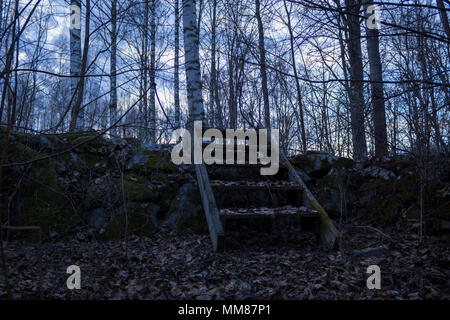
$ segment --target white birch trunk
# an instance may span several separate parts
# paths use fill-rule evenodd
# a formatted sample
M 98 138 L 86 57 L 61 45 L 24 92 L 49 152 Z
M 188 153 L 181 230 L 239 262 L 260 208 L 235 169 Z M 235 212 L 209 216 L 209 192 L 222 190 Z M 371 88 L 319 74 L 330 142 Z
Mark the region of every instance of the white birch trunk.
M 149 71 L 148 60 L 148 28 L 149 20 L 148 22 L 149 12 L 149 0 L 145 0 L 144 26 L 143 35 L 143 66 L 143 109 L 144 113 L 143 115 L 144 123 L 144 128 L 140 128 L 141 134 L 141 139 L 145 142 L 147 142 L 148 136 L 149 113 L 148 102 L 148 75 Z
M 155 80 L 156 72 L 155 67 L 156 69 L 156 0 L 152 0 L 151 9 L 151 30 L 150 34 L 151 42 L 151 57 L 149 79 L 150 77 L 150 101 L 149 118 L 150 124 L 149 133 L 150 143 L 155 145 L 156 141 L 156 112 L 155 95 L 156 85 Z
M 180 104 L 179 91 L 179 39 L 180 22 L 179 7 L 179 0 L 175 0 L 175 50 L 174 73 L 174 93 L 175 115 L 175 127 L 176 129 L 180 128 L 181 122 Z
M 202 83 L 200 70 L 199 53 L 199 46 L 197 29 L 196 8 L 196 0 L 183 0 L 183 28 L 185 52 L 185 62 L 186 76 L 187 94 L 189 110 L 188 128 L 193 128 L 193 121 L 200 120 L 198 121 L 203 121 L 204 116 L 202 92 Z
M 72 99 L 71 108 L 75 107 L 78 99 L 78 95 L 82 94 L 79 87 L 81 70 L 81 15 L 82 9 L 80 0 L 71 0 L 71 20 L 75 19 L 79 21 L 71 21 L 70 36 L 70 64 L 71 86 L 71 95 Z M 77 110 L 79 111 L 71 114 L 76 117 L 76 128 L 78 129 L 83 128 L 83 114 L 82 110 Z

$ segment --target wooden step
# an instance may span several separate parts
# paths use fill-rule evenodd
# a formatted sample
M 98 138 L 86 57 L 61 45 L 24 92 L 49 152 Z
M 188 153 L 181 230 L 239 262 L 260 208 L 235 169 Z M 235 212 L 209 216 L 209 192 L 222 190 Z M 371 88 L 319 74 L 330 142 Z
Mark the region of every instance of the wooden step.
M 249 164 L 250 158 L 250 153 L 252 153 L 252 158 L 256 159 L 256 164 L 261 164 L 260 159 L 264 158 L 271 155 L 271 150 L 270 146 L 266 146 L 264 152 L 259 151 L 258 147 L 255 149 L 251 149 L 249 145 L 239 146 L 235 144 L 233 147 L 232 155 L 233 163 L 237 163 L 238 158 L 238 154 L 242 156 L 240 153 L 243 148 L 243 157 L 245 162 Z M 221 152 L 222 156 L 223 162 L 225 162 L 227 158 L 227 149 L 225 145 L 224 145 Z M 215 150 L 211 150 L 211 156 L 213 157 L 217 156 Z M 204 142 L 202 146 L 203 150 L 210 144 Z
M 223 225 L 225 233 L 244 230 L 251 230 L 282 234 L 286 226 L 294 226 L 299 225 L 302 230 L 312 232 L 319 236 L 320 232 L 320 215 L 315 211 L 309 210 L 305 207 L 284 206 L 275 208 L 245 208 L 223 209 L 218 212 Z
M 211 185 L 219 209 L 238 207 L 268 207 L 272 208 L 290 205 L 298 207 L 303 205 L 303 191 L 296 185 L 287 183 L 283 184 L 277 181 L 268 182 L 263 184 L 249 181 L 245 184 L 236 182 L 229 183 L 221 181 L 214 183 L 213 181 Z
M 224 180 L 218 180 L 210 179 L 210 182 L 213 187 L 237 187 L 251 189 L 259 189 L 263 187 L 266 188 L 287 188 L 299 190 L 301 186 L 293 182 L 284 180 L 277 180 L 268 178 L 260 181 L 236 180 L 232 181 Z
M 211 179 L 215 180 L 234 181 L 242 181 L 246 180 L 251 181 L 259 181 L 268 179 L 273 180 L 288 180 L 288 172 L 287 168 L 280 166 L 277 174 L 272 176 L 261 176 L 261 168 L 269 166 L 263 166 L 260 164 L 255 165 L 247 163 L 245 164 L 217 164 L 207 165 L 208 173 Z
M 303 218 L 320 218 L 317 212 L 313 210 L 309 210 L 305 207 L 283 206 L 284 207 L 266 208 L 268 207 L 250 208 L 242 208 L 220 209 L 219 214 L 221 218 L 226 219 L 242 219 L 255 218 L 274 217 L 286 215 L 294 216 L 296 215 Z

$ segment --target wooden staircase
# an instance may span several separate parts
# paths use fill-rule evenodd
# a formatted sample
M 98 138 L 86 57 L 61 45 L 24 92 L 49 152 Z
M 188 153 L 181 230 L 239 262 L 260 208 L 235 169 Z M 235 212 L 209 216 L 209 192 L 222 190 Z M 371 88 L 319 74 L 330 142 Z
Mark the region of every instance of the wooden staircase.
M 293 219 L 300 224 L 301 228 L 316 233 L 322 240 L 331 238 L 323 235 L 323 212 L 316 210 L 307 196 L 311 196 L 303 182 L 291 177 L 289 165 L 281 165 L 277 174 L 273 176 L 262 176 L 260 172 L 261 164 L 248 164 L 249 148 L 245 148 L 245 154 L 246 164 L 232 164 L 194 165 L 198 184 L 214 250 L 220 252 L 225 249 L 225 237 L 227 233 L 236 229 L 243 224 L 251 226 L 267 226 L 266 231 L 274 231 L 274 227 L 282 225 L 282 221 L 289 223 Z M 240 143 L 236 139 L 234 143 Z

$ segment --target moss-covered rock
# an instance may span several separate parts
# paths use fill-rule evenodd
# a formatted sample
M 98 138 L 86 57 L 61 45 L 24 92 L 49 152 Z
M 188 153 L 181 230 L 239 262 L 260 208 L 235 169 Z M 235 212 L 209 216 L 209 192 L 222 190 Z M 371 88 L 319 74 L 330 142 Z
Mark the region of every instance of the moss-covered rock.
M 169 208 L 170 213 L 168 221 L 178 232 L 183 233 L 187 232 L 202 233 L 208 233 L 208 227 L 201 203 L 201 199 L 199 191 L 197 187 L 190 183 L 187 183 L 180 187 L 178 195 L 172 201 Z
M 139 174 L 162 173 L 174 173 L 178 172 L 178 167 L 171 161 L 170 157 L 162 152 L 155 150 L 142 150 L 144 151 L 135 154 L 128 165 L 128 169 L 132 170 L 134 172 Z
M 80 215 L 76 215 L 77 211 L 70 196 L 65 193 L 58 183 L 58 177 L 53 159 L 48 159 L 34 163 L 24 177 L 16 195 L 17 199 L 12 220 L 15 225 L 24 225 L 28 226 L 33 225 L 40 226 L 45 237 L 51 232 L 60 233 L 81 222 Z
M 320 178 L 324 176 L 333 168 L 339 169 L 344 168 L 350 168 L 353 164 L 353 160 L 350 159 L 337 157 L 323 152 L 312 151 L 308 151 L 307 153 L 298 155 L 294 157 L 290 160 L 293 166 L 304 172 L 309 176 L 316 178 Z
M 151 235 L 159 224 L 158 219 L 166 219 L 169 212 L 177 210 L 176 200 L 178 193 L 178 186 L 169 175 L 179 172 L 177 167 L 171 162 L 167 153 L 156 150 L 152 151 L 142 149 L 138 140 L 133 138 L 109 140 L 97 136 L 96 132 L 85 134 L 72 134 L 34 135 L 11 131 L 8 148 L 7 163 L 13 163 L 44 159 L 22 166 L 8 167 L 4 169 L 0 208 L 4 213 L 3 218 L 10 216 L 12 225 L 37 225 L 43 227 L 44 237 L 51 233 L 61 234 L 81 226 L 90 226 L 98 229 L 107 226 L 108 238 L 120 237 L 127 223 L 130 232 L 142 235 Z M 145 161 L 129 172 L 124 164 L 136 154 L 143 154 Z M 0 148 L 4 145 L 5 132 L 4 128 L 0 128 Z M 67 151 L 55 156 L 54 152 Z M 16 194 L 8 205 L 12 193 Z
M 123 191 L 124 197 L 127 201 L 134 202 L 152 202 L 156 200 L 157 196 L 156 187 L 143 177 L 141 176 L 125 174 L 123 178 L 114 179 L 118 189 Z
M 341 177 L 339 177 L 336 175 L 327 175 L 322 178 L 316 181 L 314 188 L 314 192 L 319 202 L 331 217 L 336 217 L 345 212 L 346 210 L 345 194 L 347 191 Z

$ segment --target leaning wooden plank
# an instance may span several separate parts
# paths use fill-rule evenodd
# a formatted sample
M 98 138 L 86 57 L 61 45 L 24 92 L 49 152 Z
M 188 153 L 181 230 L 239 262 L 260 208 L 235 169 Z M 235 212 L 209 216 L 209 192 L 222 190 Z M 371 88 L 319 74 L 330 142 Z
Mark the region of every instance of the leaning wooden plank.
M 212 192 L 205 166 L 204 163 L 200 165 L 195 165 L 195 167 L 198 185 L 201 195 L 203 205 L 212 243 L 214 250 L 220 252 L 224 250 L 224 234 L 222 225 L 220 220 L 219 215 L 217 208 L 215 204 L 215 200 Z
M 304 191 L 305 199 L 309 202 L 308 205 L 315 209 L 319 213 L 321 222 L 320 233 L 321 240 L 324 245 L 329 248 L 334 248 L 335 242 L 339 235 L 339 233 L 337 229 L 323 207 L 319 203 L 291 164 L 285 155 L 282 154 L 282 158 L 284 165 L 288 168 L 289 172 L 289 176 L 291 180 L 299 184 Z
M 202 176 L 204 180 L 204 184 L 206 193 L 208 197 L 209 203 L 210 212 L 213 219 L 216 230 L 217 240 L 217 251 L 221 252 L 224 250 L 224 246 L 225 238 L 222 223 L 220 219 L 219 212 L 211 186 L 208 173 L 205 164 L 201 165 Z
M 216 246 L 215 250 L 221 253 L 224 249 L 224 245 L 225 239 L 222 223 L 219 216 L 219 212 L 216 203 L 215 199 L 210 183 L 209 177 L 205 165 L 201 166 L 202 175 L 204 182 L 204 186 L 209 203 L 210 214 L 212 218 L 215 227 L 216 233 Z
M 217 237 L 215 225 L 213 221 L 212 216 L 210 213 L 209 202 L 205 191 L 204 184 L 204 179 L 203 179 L 201 170 L 199 165 L 195 165 L 195 169 L 197 178 L 198 187 L 200 192 L 204 210 L 206 219 L 208 224 L 208 227 L 210 235 L 214 250 L 218 249 L 217 248 Z

